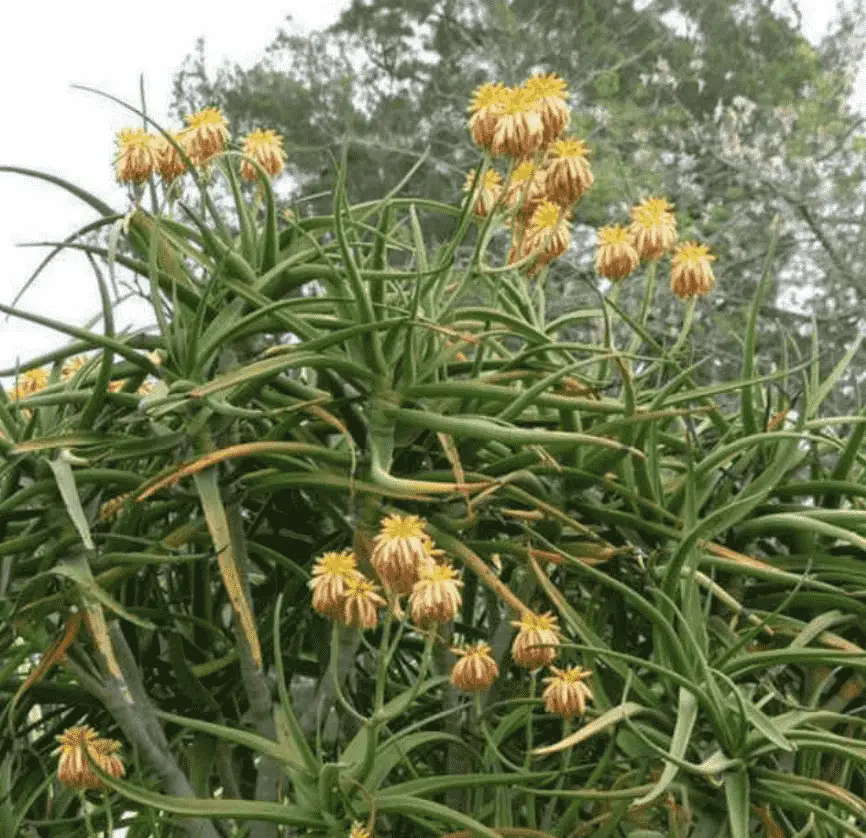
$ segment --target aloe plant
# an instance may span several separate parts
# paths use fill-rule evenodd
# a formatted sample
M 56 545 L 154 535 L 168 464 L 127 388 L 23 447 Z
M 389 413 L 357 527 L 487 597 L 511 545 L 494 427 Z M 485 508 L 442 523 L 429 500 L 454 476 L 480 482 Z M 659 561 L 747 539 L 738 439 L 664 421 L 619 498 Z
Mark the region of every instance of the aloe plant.
M 94 836 L 125 827 L 128 838 L 319 835 L 444 836 L 839 836 L 864 834 L 863 593 L 866 526 L 862 415 L 824 416 L 821 406 L 835 387 L 851 387 L 859 343 L 822 379 L 818 336 L 812 356 L 760 373 L 759 287 L 745 332 L 742 378 L 708 383 L 697 376 L 705 359 L 689 337 L 701 303 L 685 303 L 679 334 L 654 334 L 649 316 L 657 293 L 656 264 L 624 281 L 644 284 L 645 298 L 634 311 L 613 291 L 575 290 L 574 311 L 552 322 L 544 313 L 544 277 L 504 261 L 499 221 L 474 219 L 472 195 L 452 205 L 407 195 L 412 169 L 392 193 L 376 201 L 350 203 L 343 155 L 328 217 L 281 212 L 264 169 L 257 196 L 237 179 L 240 153 L 227 150 L 179 196 L 125 213 L 59 178 L 7 166 L 4 171 L 48 180 L 86 201 L 100 217 L 51 250 L 79 249 L 89 259 L 102 304 L 102 330 L 75 327 L 6 305 L 0 311 L 66 333 L 71 344 L 1 374 L 50 367 L 47 385 L 25 398 L 0 398 L 3 460 L 0 475 L 0 688 L 5 703 L 0 781 L 0 835 Z M 462 572 L 462 610 L 449 625 L 418 627 L 390 597 L 386 616 L 369 632 L 339 625 L 312 610 L 308 585 L 314 561 L 326 551 L 351 549 L 367 574 L 380 520 L 391 513 L 421 515 L 434 545 Z M 593 671 L 587 714 L 565 721 L 543 710 L 541 673 L 527 673 L 511 661 L 512 620 L 549 611 L 559 619 L 559 661 Z M 76 793 L 56 778 L 55 735 L 83 723 L 123 743 L 125 778 L 90 760 L 101 788 Z M 500 675 L 489 692 L 464 698 L 448 680 L 457 639 L 488 641 Z M 113 326 L 114 281 L 123 269 L 153 302 L 155 329 L 119 334 Z M 452 236 L 434 249 L 425 245 L 425 221 L 450 219 Z M 228 208 L 211 198 L 218 186 L 231 198 Z M 801 392 L 796 410 L 783 394 Z

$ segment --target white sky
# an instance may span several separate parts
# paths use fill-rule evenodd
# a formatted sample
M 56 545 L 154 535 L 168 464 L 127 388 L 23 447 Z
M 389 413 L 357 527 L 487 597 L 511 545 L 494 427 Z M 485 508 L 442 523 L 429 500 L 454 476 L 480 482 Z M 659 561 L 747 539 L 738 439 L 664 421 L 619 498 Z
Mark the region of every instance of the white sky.
M 140 124 L 139 118 L 107 99 L 69 87 L 76 83 L 99 89 L 138 106 L 139 74 L 144 73 L 149 113 L 166 125 L 173 76 L 199 36 L 205 36 L 207 61 L 212 68 L 227 59 L 245 66 L 255 63 L 289 14 L 306 29 L 331 24 L 349 0 L 256 0 L 242 5 L 188 0 L 150 0 L 136 9 L 105 0 L 28 2 L 5 2 L 0 30 L 0 101 L 7 123 L 0 132 L 0 163 L 50 172 L 83 187 L 122 212 L 128 208 L 125 193 L 113 180 L 114 137 L 120 128 Z M 48 249 L 15 247 L 18 242 L 60 240 L 98 216 L 95 211 L 57 187 L 15 174 L 0 173 L 0 302 L 8 306 Z M 21 309 L 82 326 L 99 308 L 95 280 L 84 255 L 68 252 L 57 258 L 17 304 Z M 63 345 L 70 339 L 46 329 L 0 314 L 0 369 Z M 118 326 L 142 315 L 131 310 L 118 318 Z
M 288 13 L 303 27 L 313 28 L 331 23 L 349 0 L 256 0 L 243 6 L 195 0 L 151 0 L 136 11 L 105 0 L 82 0 L 72 3 L 50 0 L 46 3 L 10 2 L 5 4 L 0 35 L 0 101 L 9 126 L 0 132 L 0 164 L 43 170 L 72 181 L 123 212 L 127 208 L 125 195 L 112 178 L 115 133 L 138 119 L 107 99 L 69 88 L 74 83 L 95 87 L 137 105 L 139 74 L 144 73 L 150 114 L 166 125 L 172 77 L 200 35 L 205 37 L 208 62 L 212 68 L 226 58 L 247 67 L 259 58 Z M 16 247 L 17 242 L 58 240 L 97 217 L 94 211 L 58 188 L 20 175 L 0 173 L 0 302 L 8 305 L 48 250 Z M 57 258 L 18 303 L 24 310 L 82 325 L 99 310 L 95 281 L 83 254 L 69 252 Z M 0 369 L 63 345 L 68 338 L 29 323 L 0 315 Z M 836 5 L 828 0 L 800 0 L 810 37 L 820 37 Z M 145 311 L 129 307 L 118 315 L 118 326 L 141 319 Z

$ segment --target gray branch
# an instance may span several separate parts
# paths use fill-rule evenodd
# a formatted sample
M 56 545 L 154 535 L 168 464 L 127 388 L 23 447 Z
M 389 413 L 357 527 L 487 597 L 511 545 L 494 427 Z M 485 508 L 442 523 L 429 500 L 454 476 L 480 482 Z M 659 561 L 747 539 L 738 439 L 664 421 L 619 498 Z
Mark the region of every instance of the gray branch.
M 182 798 L 195 798 L 196 794 L 168 747 L 168 742 L 153 710 L 153 705 L 144 691 L 139 669 L 117 623 L 113 622 L 109 629 L 112 643 L 134 702 L 130 702 L 120 682 L 110 677 L 98 680 L 69 659 L 68 663 L 82 687 L 99 699 L 115 720 L 129 742 L 135 746 L 159 778 L 166 793 Z M 191 819 L 183 823 L 191 838 L 220 838 L 220 834 L 209 820 Z

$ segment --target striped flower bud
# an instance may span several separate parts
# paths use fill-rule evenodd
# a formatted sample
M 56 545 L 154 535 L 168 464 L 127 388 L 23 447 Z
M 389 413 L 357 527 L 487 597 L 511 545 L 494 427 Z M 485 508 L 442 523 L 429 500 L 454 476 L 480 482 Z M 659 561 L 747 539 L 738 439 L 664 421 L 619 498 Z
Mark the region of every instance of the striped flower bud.
M 695 296 L 708 294 L 715 285 L 715 279 L 710 263 L 716 259 L 710 252 L 708 247 L 691 241 L 678 248 L 673 256 L 670 287 L 675 294 L 682 299 L 688 299 Z
M 601 228 L 598 232 L 598 240 L 595 263 L 597 273 L 602 276 L 615 281 L 620 280 L 632 273 L 638 266 L 640 260 L 632 242 L 632 237 L 628 228 L 615 225 Z

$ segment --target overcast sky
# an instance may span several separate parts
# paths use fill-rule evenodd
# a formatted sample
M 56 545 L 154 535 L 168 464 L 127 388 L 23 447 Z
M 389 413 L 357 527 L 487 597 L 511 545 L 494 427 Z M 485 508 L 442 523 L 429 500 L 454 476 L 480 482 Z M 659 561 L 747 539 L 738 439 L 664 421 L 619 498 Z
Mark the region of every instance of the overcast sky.
M 308 29 L 332 23 L 348 0 L 258 0 L 246 4 L 203 2 L 199 0 L 152 0 L 135 8 L 104 0 L 39 3 L 5 2 L 0 33 L 0 100 L 7 124 L 0 133 L 0 163 L 50 172 L 84 187 L 123 212 L 126 208 L 125 192 L 113 180 L 112 164 L 117 130 L 138 123 L 138 118 L 111 101 L 70 87 L 74 83 L 96 88 L 137 105 L 140 74 L 144 73 L 149 109 L 154 118 L 166 125 L 173 76 L 199 36 L 205 36 L 208 64 L 214 68 L 225 58 L 245 66 L 255 63 L 288 15 Z M 47 250 L 16 247 L 17 242 L 60 240 L 96 217 L 95 212 L 58 188 L 18 175 L 0 173 L 0 302 L 8 305 Z M 18 303 L 19 307 L 56 319 L 82 324 L 98 309 L 95 282 L 83 254 L 67 253 L 57 259 Z M 0 369 L 65 344 L 68 339 L 36 326 L 0 315 Z M 120 321 L 137 317 L 135 311 L 127 311 Z
M 0 132 L 0 165 L 13 165 L 46 171 L 76 183 L 121 210 L 126 210 L 125 193 L 114 183 L 112 167 L 115 133 L 138 119 L 108 100 L 69 87 L 75 83 L 90 86 L 137 104 L 139 75 L 144 72 L 150 113 L 165 125 L 173 76 L 199 36 L 205 36 L 209 66 L 214 67 L 226 58 L 245 66 L 255 63 L 289 13 L 305 29 L 333 22 L 349 0 L 256 0 L 243 6 L 193 0 L 154 0 L 134 8 L 103 0 L 83 0 L 67 3 L 6 2 L 0 32 L 0 98 L 8 128 Z M 47 250 L 16 247 L 20 242 L 61 239 L 96 217 L 93 211 L 59 189 L 18 175 L 0 174 L 0 302 L 8 305 Z M 68 253 L 58 258 L 18 303 L 21 308 L 60 320 L 82 324 L 98 310 L 94 279 L 82 254 Z M 0 315 L 0 369 L 62 345 L 69 339 L 36 326 Z M 831 0 L 800 0 L 810 38 L 820 37 L 833 11 Z M 121 312 L 118 325 L 143 317 L 140 309 Z

